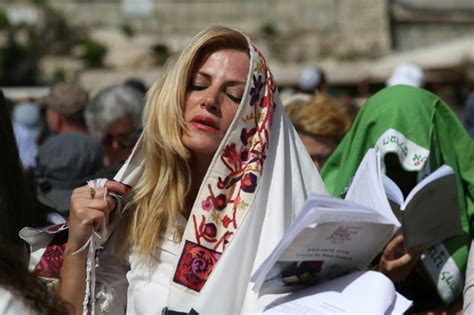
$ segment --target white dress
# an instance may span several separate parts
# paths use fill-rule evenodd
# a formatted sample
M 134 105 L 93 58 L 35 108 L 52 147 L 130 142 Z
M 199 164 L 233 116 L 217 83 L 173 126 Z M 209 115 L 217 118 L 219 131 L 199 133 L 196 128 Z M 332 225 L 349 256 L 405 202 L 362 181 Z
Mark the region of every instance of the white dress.
M 123 229 L 119 229 L 113 234 L 104 250 L 100 256 L 100 261 L 97 271 L 98 290 L 96 292 L 96 314 L 125 314 L 129 315 L 160 314 L 167 304 L 170 282 L 178 259 L 180 244 L 173 239 L 174 233 L 168 234 L 157 247 L 150 264 L 140 261 L 138 256 L 132 252 L 121 259 L 117 254 L 116 245 Z M 177 226 L 183 226 L 187 223 L 181 215 L 178 219 Z
M 176 266 L 180 252 L 180 243 L 174 242 L 172 233 L 160 244 L 153 258 L 155 266 L 151 267 L 141 262 L 136 255 L 130 255 L 130 270 L 126 275 L 129 285 L 128 292 L 128 296 L 127 314 L 161 314 L 163 308 L 167 306 L 168 294 L 172 276 Z M 187 220 L 181 218 L 185 225 Z

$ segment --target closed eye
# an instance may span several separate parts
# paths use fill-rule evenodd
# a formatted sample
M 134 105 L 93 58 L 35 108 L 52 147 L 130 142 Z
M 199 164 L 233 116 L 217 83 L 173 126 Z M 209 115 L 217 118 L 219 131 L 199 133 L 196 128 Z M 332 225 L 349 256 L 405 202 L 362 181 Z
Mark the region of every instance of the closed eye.
M 206 87 L 206 86 L 198 84 L 191 83 L 189 87 L 189 90 L 194 91 L 204 90 Z
M 237 104 L 241 104 L 240 103 L 242 99 L 242 96 L 237 96 L 230 94 L 227 93 L 226 95 L 234 102 Z

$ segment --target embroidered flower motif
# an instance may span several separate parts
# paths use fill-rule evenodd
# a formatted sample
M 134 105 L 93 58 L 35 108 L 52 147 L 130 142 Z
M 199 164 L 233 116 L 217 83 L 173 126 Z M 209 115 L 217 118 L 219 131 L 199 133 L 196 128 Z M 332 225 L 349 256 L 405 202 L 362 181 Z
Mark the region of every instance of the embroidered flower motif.
M 227 195 L 221 194 L 211 200 L 213 201 L 213 205 L 216 210 L 222 210 L 226 207 L 227 203 L 226 196 Z
M 186 240 L 184 249 L 178 263 L 178 267 L 174 276 L 173 281 L 181 284 L 195 291 L 199 292 L 206 282 L 209 276 L 221 254 Z
M 253 128 L 248 131 L 247 132 L 247 128 L 243 128 L 241 131 L 240 139 L 245 146 L 247 147 L 249 138 L 256 134 L 257 130 L 257 128 Z
M 49 245 L 44 253 L 41 258 L 39 263 L 35 269 L 35 273 L 40 276 L 46 277 L 59 278 L 60 270 L 62 266 L 64 253 L 65 244 L 60 245 Z
M 223 153 L 223 157 L 227 159 L 228 161 L 229 162 L 234 164 L 239 163 L 240 160 L 238 152 L 237 152 L 235 143 L 233 143 L 226 146 Z
M 211 216 L 213 221 L 216 223 L 218 223 L 219 219 L 220 221 L 220 216 L 218 212 L 214 210 L 214 211 L 211 212 Z
M 221 221 L 224 227 L 227 228 L 228 226 L 231 222 L 231 220 L 229 216 L 227 215 L 225 215 L 223 219 Z
M 264 72 L 264 66 L 262 62 L 263 61 L 259 61 L 256 65 L 255 68 L 255 72 L 262 73 Z
M 254 85 L 250 90 L 251 99 L 250 101 L 250 105 L 253 106 L 255 105 L 258 100 L 259 100 L 262 88 L 264 87 L 264 83 L 261 75 L 257 75 L 259 76 L 253 76 L 252 78 Z
M 240 155 L 240 160 L 244 162 L 248 160 L 249 154 L 249 149 L 245 147 L 241 150 Z
M 201 204 L 203 210 L 208 212 L 212 210 L 213 208 L 213 204 L 211 200 L 209 199 L 211 198 L 207 198 L 207 199 L 202 201 Z
M 241 182 L 241 189 L 246 192 L 249 193 L 251 193 L 255 191 L 257 182 L 257 177 L 255 174 L 251 173 L 248 173 L 244 175 Z
M 215 237 L 217 233 L 217 229 L 214 223 L 206 223 L 204 227 L 203 234 L 203 236 L 209 238 L 213 238 Z

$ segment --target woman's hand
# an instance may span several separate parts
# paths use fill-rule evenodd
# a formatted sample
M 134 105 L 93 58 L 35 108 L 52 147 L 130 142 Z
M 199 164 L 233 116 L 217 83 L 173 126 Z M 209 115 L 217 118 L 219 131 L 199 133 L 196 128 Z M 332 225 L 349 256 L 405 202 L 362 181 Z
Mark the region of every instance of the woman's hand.
M 65 251 L 63 264 L 61 270 L 60 279 L 56 289 L 56 293 L 73 307 L 71 313 L 79 315 L 82 314 L 82 303 L 84 299 L 85 285 L 85 263 L 87 256 L 87 250 L 75 255 L 74 253 L 86 243 L 95 228 L 96 230 L 102 223 L 107 221 L 109 214 L 115 206 L 113 198 L 107 194 L 104 199 L 106 189 L 102 188 L 95 188 L 95 193 L 91 194 L 91 189 L 87 185 L 73 190 L 71 199 L 69 236 Z M 106 182 L 107 191 L 122 195 L 128 191 L 128 187 L 117 182 L 111 181 Z
M 98 229 L 103 222 L 107 222 L 109 214 L 115 206 L 115 202 L 110 195 L 104 196 L 106 188 L 95 188 L 95 194 L 91 195 L 90 187 L 86 185 L 74 190 L 71 197 L 71 201 L 69 221 L 70 229 L 69 227 L 68 247 L 73 250 L 79 249 L 89 238 L 93 231 Z M 113 192 L 119 195 L 125 194 L 128 190 L 127 186 L 117 182 L 109 181 L 105 184 L 108 192 Z
M 403 245 L 404 239 L 402 235 L 398 235 L 390 241 L 384 249 L 379 262 L 378 267 L 378 271 L 383 273 L 395 283 L 397 283 L 405 279 L 412 270 L 419 258 L 421 254 L 419 251 L 405 252 Z

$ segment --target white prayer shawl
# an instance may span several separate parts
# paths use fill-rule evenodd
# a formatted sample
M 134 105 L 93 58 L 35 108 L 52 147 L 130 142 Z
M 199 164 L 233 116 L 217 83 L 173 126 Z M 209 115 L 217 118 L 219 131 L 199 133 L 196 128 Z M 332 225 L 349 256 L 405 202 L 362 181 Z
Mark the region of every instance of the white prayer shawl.
M 284 114 L 275 83 L 264 58 L 249 40 L 250 66 L 244 97 L 230 127 L 216 152 L 201 186 L 185 229 L 180 249 L 181 254 L 170 284 L 168 300 L 168 309 L 173 311 L 188 312 L 192 310 L 200 314 L 234 314 L 257 311 L 261 300 L 257 294 L 252 292 L 249 280 L 252 274 L 275 246 L 311 192 L 327 193 L 321 178 L 292 125 Z M 140 139 L 128 161 L 115 177 L 117 181 L 134 186 L 143 172 L 143 155 Z

